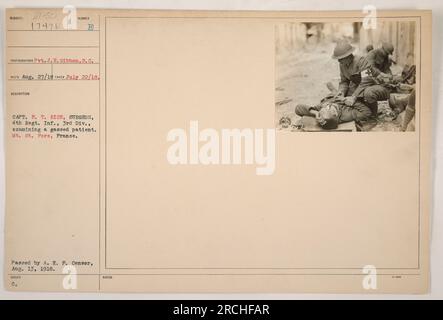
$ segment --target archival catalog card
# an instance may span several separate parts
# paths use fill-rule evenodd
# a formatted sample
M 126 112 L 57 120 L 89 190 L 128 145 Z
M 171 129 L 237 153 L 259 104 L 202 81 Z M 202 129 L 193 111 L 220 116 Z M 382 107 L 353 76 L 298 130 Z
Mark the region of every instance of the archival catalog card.
M 5 126 L 6 146 L 6 235 L 5 282 L 8 289 L 22 291 L 205 292 L 292 292 L 427 293 L 429 278 L 429 238 L 431 127 L 431 11 L 343 12 L 253 12 L 86 10 L 67 7 L 54 9 L 8 9 L 5 16 L 6 50 Z

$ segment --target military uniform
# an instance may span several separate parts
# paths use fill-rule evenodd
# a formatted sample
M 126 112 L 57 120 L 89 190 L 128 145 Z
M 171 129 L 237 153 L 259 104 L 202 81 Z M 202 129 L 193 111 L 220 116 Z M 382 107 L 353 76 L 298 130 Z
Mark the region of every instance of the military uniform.
M 364 57 L 355 55 L 349 65 L 339 64 L 340 72 L 340 76 L 339 91 L 345 96 L 352 96 L 357 91 L 357 88 L 362 89 L 370 85 L 375 84 L 375 82 L 365 79 L 366 83 L 362 83 L 362 78 L 361 73 L 369 68 L 368 62 Z
M 345 96 L 352 96 L 368 105 L 371 110 L 373 115 L 376 115 L 378 107 L 377 101 L 387 100 L 389 98 L 390 90 L 383 86 L 377 84 L 369 72 L 371 66 L 368 60 L 364 57 L 354 56 L 352 62 L 347 66 L 340 64 L 340 78 L 339 91 Z
M 403 121 L 402 127 L 402 131 L 406 131 L 407 129 L 409 124 L 414 117 L 415 115 L 416 105 L 415 107 L 416 100 L 415 91 L 415 87 L 408 98 L 408 103 L 405 109 L 406 110 Z
M 391 69 L 390 68 L 392 64 L 391 60 L 390 60 L 388 52 L 387 52 L 382 48 L 378 48 L 380 49 L 375 49 L 369 52 L 366 58 L 368 61 L 372 75 L 372 76 L 376 77 L 380 75 L 382 73 L 390 75 L 392 75 Z
M 401 80 L 401 82 L 412 85 L 415 84 L 416 80 L 416 66 L 414 65 L 408 66 L 410 65 L 405 65 L 402 71 Z
M 328 104 L 336 109 L 338 114 L 338 123 L 342 123 L 352 121 L 363 121 L 368 119 L 371 115 L 371 111 L 363 102 L 358 101 L 351 107 L 347 106 L 342 103 L 328 102 L 323 102 L 316 106 L 312 106 L 300 104 L 295 107 L 295 113 L 300 116 L 313 116 L 310 112 L 310 110 L 314 110 L 319 111 Z

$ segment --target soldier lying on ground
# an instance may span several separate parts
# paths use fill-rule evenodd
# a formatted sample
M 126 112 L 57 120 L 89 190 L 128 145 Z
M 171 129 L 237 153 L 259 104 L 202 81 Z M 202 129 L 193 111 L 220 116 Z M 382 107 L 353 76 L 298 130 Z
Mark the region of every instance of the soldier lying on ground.
M 356 102 L 352 107 L 345 105 L 343 98 L 340 98 L 332 94 L 322 100 L 320 104 L 313 106 L 302 104 L 297 105 L 295 108 L 295 113 L 300 116 L 308 116 L 315 117 L 318 123 L 322 128 L 327 130 L 336 129 L 340 123 L 352 121 L 363 121 L 368 119 L 371 115 L 371 110 L 366 105 L 359 101 Z
M 315 117 L 319 125 L 324 129 L 329 130 L 336 129 L 340 123 L 349 122 L 351 121 L 362 122 L 369 120 L 372 116 L 372 111 L 366 104 L 359 100 L 358 100 L 351 106 L 346 105 L 345 100 L 333 86 L 331 83 L 326 84 L 331 92 L 332 93 L 320 101 L 319 105 L 311 106 L 303 104 L 298 104 L 295 108 L 295 113 L 300 116 L 306 116 Z M 409 95 L 405 95 L 391 94 L 388 100 L 390 106 L 396 115 L 405 110 L 406 106 L 410 100 Z M 414 96 L 414 103 L 415 101 L 415 94 Z

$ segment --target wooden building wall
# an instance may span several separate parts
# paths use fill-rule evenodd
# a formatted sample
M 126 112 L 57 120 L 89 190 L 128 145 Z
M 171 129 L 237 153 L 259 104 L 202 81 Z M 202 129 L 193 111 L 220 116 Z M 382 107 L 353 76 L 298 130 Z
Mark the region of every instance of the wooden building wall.
M 415 46 L 416 29 L 415 22 L 402 21 L 394 22 L 378 21 L 377 28 L 365 30 L 362 26 L 362 23 L 329 23 L 325 24 L 317 23 L 288 23 L 276 25 L 275 30 L 276 54 L 283 55 L 288 53 L 296 55 L 298 50 L 305 50 L 309 48 L 311 52 L 315 44 L 323 44 L 332 43 L 342 39 L 346 39 L 359 47 L 360 52 L 364 52 L 367 45 L 371 44 L 376 48 L 380 47 L 383 41 L 389 41 L 395 46 L 394 57 L 399 65 L 404 65 L 409 51 L 415 55 L 416 44 Z
M 359 42 L 361 51 L 365 49 L 366 45 L 373 44 L 375 48 L 379 47 L 384 40 L 393 44 L 395 49 L 394 54 L 394 58 L 399 65 L 404 65 L 406 61 L 407 55 L 410 52 L 416 56 L 415 52 L 416 46 L 415 44 L 416 30 L 414 22 L 382 22 L 378 21 L 377 29 L 371 30 L 373 29 L 366 30 L 360 26 L 360 37 Z

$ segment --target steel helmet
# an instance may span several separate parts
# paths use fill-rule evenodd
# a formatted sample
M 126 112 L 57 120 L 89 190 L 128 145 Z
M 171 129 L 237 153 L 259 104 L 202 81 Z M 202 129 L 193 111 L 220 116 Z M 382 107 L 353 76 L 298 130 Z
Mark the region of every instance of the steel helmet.
M 350 55 L 354 52 L 355 48 L 356 47 L 351 46 L 348 42 L 344 41 L 340 41 L 342 42 L 338 42 L 333 52 L 332 58 L 335 59 L 341 59 L 346 57 Z
M 387 42 L 383 42 L 382 44 L 382 48 L 390 55 L 394 52 L 394 47 L 391 43 Z

